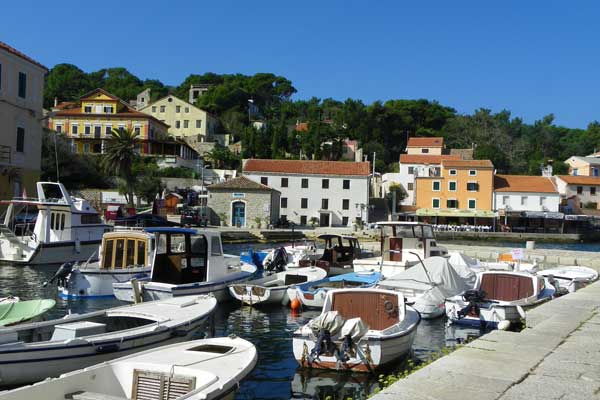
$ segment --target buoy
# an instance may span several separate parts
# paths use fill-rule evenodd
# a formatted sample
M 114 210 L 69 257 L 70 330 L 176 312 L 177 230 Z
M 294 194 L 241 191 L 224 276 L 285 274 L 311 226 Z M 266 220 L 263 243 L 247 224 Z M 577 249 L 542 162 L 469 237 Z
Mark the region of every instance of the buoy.
M 499 330 L 508 330 L 512 322 L 505 320 L 499 322 L 497 327 L 498 327 Z
M 290 304 L 292 311 L 298 312 L 299 311 L 300 311 L 301 306 L 301 302 L 296 298 L 292 300 Z

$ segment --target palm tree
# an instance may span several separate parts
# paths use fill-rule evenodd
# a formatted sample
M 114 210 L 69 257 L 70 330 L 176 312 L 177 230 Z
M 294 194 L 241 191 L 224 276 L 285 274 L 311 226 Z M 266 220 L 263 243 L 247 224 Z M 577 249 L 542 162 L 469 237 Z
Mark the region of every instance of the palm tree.
M 102 160 L 102 165 L 106 172 L 120 177 L 125 181 L 126 191 L 126 195 L 129 207 L 133 207 L 133 189 L 135 180 L 135 176 L 132 172 L 132 167 L 135 160 L 139 157 L 136 149 L 139 133 L 129 129 L 115 129 L 113 128 L 111 132 L 111 138 L 107 143 Z

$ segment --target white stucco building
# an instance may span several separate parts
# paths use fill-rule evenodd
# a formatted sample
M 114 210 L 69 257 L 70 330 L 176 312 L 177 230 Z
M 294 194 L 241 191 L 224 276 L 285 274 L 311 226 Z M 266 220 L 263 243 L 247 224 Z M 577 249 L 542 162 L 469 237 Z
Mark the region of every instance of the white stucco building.
M 556 183 L 561 196 L 565 199 L 576 200 L 570 202 L 579 208 L 584 208 L 587 206 L 588 208 L 599 209 L 598 205 L 600 204 L 600 177 L 590 176 L 559 175 L 561 176 L 556 176 Z
M 503 210 L 507 212 L 559 212 L 560 196 L 557 186 L 552 177 L 538 176 L 504 175 L 495 175 L 494 180 L 494 211 Z
M 254 181 L 278 190 L 281 194 L 280 215 L 290 221 L 300 225 L 310 225 L 312 218 L 316 218 L 319 226 L 351 226 L 357 218 L 368 222 L 370 166 L 369 162 L 320 161 L 294 160 L 273 160 L 249 159 L 244 161 L 243 174 Z

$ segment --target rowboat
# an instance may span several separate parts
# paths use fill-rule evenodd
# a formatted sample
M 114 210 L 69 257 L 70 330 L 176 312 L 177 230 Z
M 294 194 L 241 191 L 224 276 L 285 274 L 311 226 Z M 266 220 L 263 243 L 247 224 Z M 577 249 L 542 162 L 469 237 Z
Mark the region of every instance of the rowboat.
M 255 345 L 243 339 L 234 337 L 223 337 L 173 344 L 127 356 L 62 375 L 58 378 L 45 380 L 41 382 L 2 393 L 0 398 L 7 400 L 20 400 L 41 399 L 52 400 L 75 399 L 99 400 L 154 399 L 184 399 L 188 400 L 233 399 L 240 381 L 251 372 L 258 360 Z

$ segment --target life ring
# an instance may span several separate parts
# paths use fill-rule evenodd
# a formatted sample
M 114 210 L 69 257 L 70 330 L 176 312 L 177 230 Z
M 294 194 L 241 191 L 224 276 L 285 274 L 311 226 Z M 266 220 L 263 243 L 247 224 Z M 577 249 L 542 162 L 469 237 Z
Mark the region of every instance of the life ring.
M 386 299 L 383 304 L 384 308 L 384 311 L 390 316 L 395 313 L 395 311 L 396 307 L 394 306 L 392 302 Z

